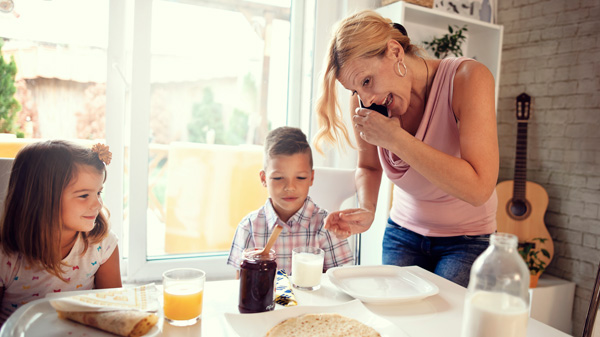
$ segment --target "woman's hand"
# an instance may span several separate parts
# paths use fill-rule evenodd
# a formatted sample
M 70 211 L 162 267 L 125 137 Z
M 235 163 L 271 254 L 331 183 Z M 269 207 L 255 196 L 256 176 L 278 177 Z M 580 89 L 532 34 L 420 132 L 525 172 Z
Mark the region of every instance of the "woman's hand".
M 392 144 L 388 143 L 393 139 L 389 136 L 402 128 L 400 119 L 396 117 L 391 117 L 389 118 L 374 112 L 372 110 L 364 108 L 356 108 L 353 118 L 354 127 L 360 137 L 365 141 L 373 145 L 385 148 L 389 148 Z
M 335 236 L 342 240 L 348 238 L 350 235 L 364 232 L 369 229 L 374 219 L 374 212 L 364 209 L 357 208 L 355 209 L 350 209 L 333 212 L 326 216 L 324 228 L 334 233 Z

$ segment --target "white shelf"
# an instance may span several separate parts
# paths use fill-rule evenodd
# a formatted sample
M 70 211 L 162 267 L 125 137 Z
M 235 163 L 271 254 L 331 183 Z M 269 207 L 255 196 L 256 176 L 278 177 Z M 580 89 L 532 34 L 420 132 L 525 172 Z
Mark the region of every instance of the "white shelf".
M 413 44 L 423 47 L 422 42 L 431 40 L 434 36 L 438 37 L 448 33 L 448 25 L 461 27 L 466 25 L 468 30 L 465 34 L 467 38 L 463 46 L 463 52 L 464 56 L 476 59 L 488 67 L 494 77 L 496 86 L 496 102 L 498 97 L 503 31 L 503 26 L 493 24 L 454 14 L 428 8 L 400 1 L 377 9 L 380 14 L 404 25 Z
M 537 287 L 529 290 L 530 296 L 530 317 L 549 325 L 568 334 L 572 334 L 572 321 L 571 317 L 573 309 L 573 305 L 575 292 L 576 283 L 545 274 L 543 274 L 538 283 Z

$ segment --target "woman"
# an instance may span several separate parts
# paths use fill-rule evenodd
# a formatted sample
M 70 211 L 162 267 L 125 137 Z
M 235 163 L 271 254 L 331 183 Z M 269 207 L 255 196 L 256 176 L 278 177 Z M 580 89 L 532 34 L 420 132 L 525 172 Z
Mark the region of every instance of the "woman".
M 499 162 L 495 113 L 494 80 L 489 70 L 478 62 L 465 58 L 450 58 L 442 60 L 431 60 L 422 58 L 402 27 L 372 11 L 366 10 L 350 16 L 341 22 L 330 44 L 323 82 L 323 93 L 316 104 L 320 128 L 315 140 L 317 150 L 322 142 L 351 141 L 337 109 L 336 80 L 352 92 L 351 101 L 352 121 L 358 147 L 358 163 L 356 180 L 360 208 L 332 212 L 326 220 L 326 227 L 342 238 L 368 230 L 373 223 L 382 171 L 394 184 L 394 199 L 383 241 L 383 264 L 418 265 L 463 286 L 468 285 L 470 267 L 475 259 L 488 245 L 489 235 L 496 230 L 495 216 L 497 204 L 495 191 Z M 359 106 L 359 99 L 367 107 L 376 104 L 386 106 L 387 116 Z

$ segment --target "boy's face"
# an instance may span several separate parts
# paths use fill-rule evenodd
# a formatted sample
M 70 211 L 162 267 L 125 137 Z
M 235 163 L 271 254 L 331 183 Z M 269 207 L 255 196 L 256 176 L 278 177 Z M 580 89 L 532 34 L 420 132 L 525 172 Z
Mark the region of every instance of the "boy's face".
M 267 187 L 274 208 L 281 220 L 287 222 L 291 216 L 295 214 L 302 206 L 308 194 L 309 188 L 313 185 L 314 172 L 311 168 L 309 154 L 305 153 L 299 153 L 291 155 L 281 155 L 270 157 L 267 161 L 266 169 L 260 171 L 260 176 L 263 186 Z

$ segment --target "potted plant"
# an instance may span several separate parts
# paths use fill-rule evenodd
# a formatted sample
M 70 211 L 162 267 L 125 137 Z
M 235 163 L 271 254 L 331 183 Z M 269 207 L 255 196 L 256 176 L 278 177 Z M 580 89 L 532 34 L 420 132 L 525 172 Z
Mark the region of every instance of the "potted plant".
M 456 30 L 449 25 L 448 27 L 449 33 L 444 35 L 439 38 L 434 37 L 431 41 L 424 41 L 423 43 L 427 48 L 431 50 L 438 59 L 442 59 L 448 56 L 450 53 L 457 57 L 463 55 L 462 48 L 462 44 L 466 39 L 466 35 L 462 34 L 468 30 L 466 25 L 461 28 L 455 25 Z
M 541 274 L 545 269 L 547 264 L 541 258 L 540 253 L 546 258 L 550 259 L 550 253 L 546 249 L 542 248 L 536 248 L 536 240 L 541 244 L 545 243 L 548 238 L 540 238 L 538 237 L 519 245 L 519 253 L 524 260 L 530 272 L 530 288 L 535 288 Z

